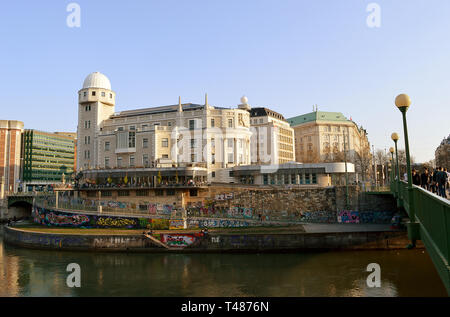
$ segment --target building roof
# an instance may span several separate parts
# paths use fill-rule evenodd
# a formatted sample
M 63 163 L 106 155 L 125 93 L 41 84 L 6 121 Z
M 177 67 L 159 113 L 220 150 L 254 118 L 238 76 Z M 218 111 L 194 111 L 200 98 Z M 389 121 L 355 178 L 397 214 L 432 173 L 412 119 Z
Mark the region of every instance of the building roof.
M 251 117 L 270 116 L 280 120 L 286 121 L 286 120 L 283 115 L 272 110 L 264 107 L 255 107 L 257 108 L 252 108 L 249 110 L 250 114 L 250 118 Z
M 320 111 L 316 111 L 302 115 L 286 119 L 291 126 L 296 126 L 305 123 L 315 121 L 328 121 L 345 122 L 349 121 L 342 113 L 338 112 L 329 112 Z
M 83 85 L 83 89 L 90 88 L 101 88 L 111 90 L 111 84 L 108 78 L 103 74 L 99 72 L 96 72 L 89 74 L 84 81 Z

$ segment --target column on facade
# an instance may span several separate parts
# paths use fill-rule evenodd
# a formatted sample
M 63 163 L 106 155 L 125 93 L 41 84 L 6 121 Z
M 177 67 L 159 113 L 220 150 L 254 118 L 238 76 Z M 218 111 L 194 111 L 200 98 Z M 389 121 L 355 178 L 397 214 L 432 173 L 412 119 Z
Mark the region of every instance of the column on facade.
M 238 138 L 233 138 L 233 153 L 234 161 L 234 165 L 238 165 L 238 157 L 239 159 L 238 152 L 238 141 L 237 143 Z

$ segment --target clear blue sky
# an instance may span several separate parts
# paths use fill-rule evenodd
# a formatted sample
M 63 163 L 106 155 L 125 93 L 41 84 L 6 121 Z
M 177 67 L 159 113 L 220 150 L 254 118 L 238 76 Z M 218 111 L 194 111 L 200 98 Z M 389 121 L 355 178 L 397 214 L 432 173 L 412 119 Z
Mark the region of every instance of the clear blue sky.
M 268 1 L 264 0 L 190 1 L 175 0 L 153 1 L 76 1 L 81 7 L 81 28 L 68 28 L 66 6 L 73 1 L 15 1 L 2 2 L 0 9 L 0 88 L 1 119 L 22 120 L 26 127 L 50 131 L 76 131 L 77 115 L 77 93 L 89 72 L 100 71 L 108 76 L 117 95 L 116 111 L 176 103 L 180 94 L 183 102 L 203 103 L 206 91 L 211 104 L 219 106 L 235 106 L 244 93 L 252 106 L 268 106 L 288 117 L 310 112 L 314 103 L 323 111 L 340 111 L 368 130 L 370 142 L 377 148 L 390 148 L 390 133 L 397 130 L 403 138 L 400 113 L 393 104 L 396 95 L 404 92 L 410 94 L 413 104 L 408 112 L 411 152 L 419 162 L 434 158 L 434 151 L 443 138 L 450 133 L 450 101 L 447 94 L 450 88 L 450 1 L 397 0 L 375 1 L 351 0 Z M 366 23 L 367 16 L 366 7 L 373 1 L 381 6 L 381 28 L 369 28 Z

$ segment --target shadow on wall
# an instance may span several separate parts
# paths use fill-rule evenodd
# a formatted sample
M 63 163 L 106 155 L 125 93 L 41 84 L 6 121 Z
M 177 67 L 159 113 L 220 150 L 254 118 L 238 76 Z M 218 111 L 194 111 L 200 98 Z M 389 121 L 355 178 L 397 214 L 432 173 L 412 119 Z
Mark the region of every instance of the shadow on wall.
M 17 202 L 13 203 L 10 207 L 6 209 L 3 214 L 4 219 L 12 219 L 15 217 L 16 219 L 20 219 L 31 218 L 32 214 L 32 206 L 29 202 Z

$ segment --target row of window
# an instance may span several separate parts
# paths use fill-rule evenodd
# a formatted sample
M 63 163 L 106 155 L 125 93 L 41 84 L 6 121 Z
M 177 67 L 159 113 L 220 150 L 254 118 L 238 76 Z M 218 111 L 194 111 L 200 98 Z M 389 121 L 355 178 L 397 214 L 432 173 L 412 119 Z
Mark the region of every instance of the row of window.
M 106 93 L 105 92 L 101 92 L 101 96 L 104 97 L 106 97 Z M 91 95 L 94 96 L 96 96 L 96 91 L 92 91 Z M 85 92 L 87 91 L 83 92 L 83 97 L 87 97 L 87 92 Z M 110 99 L 114 98 L 113 97 L 112 93 L 110 93 L 109 96 Z

